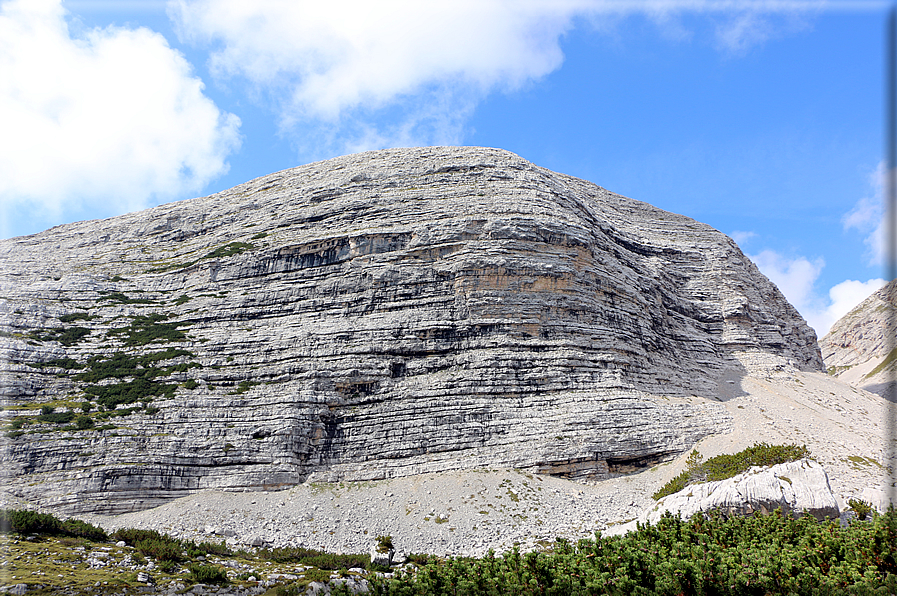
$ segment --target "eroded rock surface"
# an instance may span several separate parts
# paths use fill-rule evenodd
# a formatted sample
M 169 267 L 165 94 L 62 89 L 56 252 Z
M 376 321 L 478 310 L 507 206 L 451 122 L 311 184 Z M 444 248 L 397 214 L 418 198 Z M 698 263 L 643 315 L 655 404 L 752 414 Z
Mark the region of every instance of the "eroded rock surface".
M 897 338 L 888 338 L 887 329 L 894 331 L 895 304 L 897 306 L 897 281 L 892 281 L 884 287 L 878 290 L 834 324 L 829 332 L 819 342 L 825 363 L 830 374 L 849 384 L 880 395 L 892 401 L 897 400 L 892 382 L 897 370 Z
M 820 464 L 808 459 L 765 467 L 756 467 L 728 479 L 691 485 L 676 493 L 659 499 L 656 505 L 642 512 L 637 522 L 655 524 L 668 512 L 688 519 L 700 512 L 716 511 L 727 517 L 735 515 L 746 516 L 757 512 L 767 514 L 778 509 L 784 514 L 791 513 L 796 516 L 811 515 L 820 520 L 839 518 L 840 511 L 824 468 Z M 623 532 L 633 528 L 635 521 L 608 532 L 612 534 Z
M 511 153 L 497 149 L 440 147 L 386 150 L 342 157 L 272 174 L 217 194 L 105 220 L 61 226 L 36 235 L 0 241 L 0 339 L 4 404 L 30 406 L 24 426 L 3 439 L 5 486 L 16 495 L 65 510 L 118 512 L 146 508 L 200 489 L 276 489 L 307 480 L 364 480 L 487 466 L 517 468 L 587 480 L 638 470 L 683 452 L 705 435 L 727 431 L 731 418 L 716 400 L 747 373 L 776 374 L 796 369 L 821 370 L 822 362 L 813 331 L 729 238 L 706 225 L 606 191 L 594 184 L 538 167 Z M 40 403 L 80 416 L 83 401 L 90 402 L 93 430 L 35 417 Z M 4 410 L 6 420 L 24 416 L 22 410 Z

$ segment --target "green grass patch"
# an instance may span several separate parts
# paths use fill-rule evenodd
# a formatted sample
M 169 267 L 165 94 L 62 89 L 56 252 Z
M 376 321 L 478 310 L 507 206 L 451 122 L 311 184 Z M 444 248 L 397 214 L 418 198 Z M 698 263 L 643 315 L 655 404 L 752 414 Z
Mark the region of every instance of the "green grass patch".
M 169 342 L 178 342 L 186 340 L 186 335 L 177 328 L 188 324 L 183 322 L 166 322 L 171 316 L 155 313 L 150 315 L 141 315 L 133 316 L 131 324 L 126 327 L 115 328 L 108 331 L 106 335 L 111 337 L 120 336 L 125 336 L 124 341 L 126 346 L 142 346 L 156 341 Z
M 232 242 L 206 254 L 203 258 L 206 259 L 227 257 L 239 254 L 255 248 L 254 244 L 241 242 Z
M 877 365 L 874 369 L 867 374 L 864 378 L 869 378 L 885 370 L 886 366 L 887 367 L 897 359 L 897 348 L 893 348 L 888 354 L 882 362 Z

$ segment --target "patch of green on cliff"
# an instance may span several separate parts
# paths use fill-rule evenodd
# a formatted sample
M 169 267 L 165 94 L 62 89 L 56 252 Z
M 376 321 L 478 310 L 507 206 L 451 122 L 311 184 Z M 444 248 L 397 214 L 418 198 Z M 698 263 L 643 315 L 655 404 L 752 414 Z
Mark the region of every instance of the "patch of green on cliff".
M 37 363 L 25 363 L 28 367 L 41 369 L 46 368 L 59 368 L 67 370 L 80 369 L 84 368 L 86 366 L 71 358 L 59 358 Z
M 203 259 L 228 257 L 239 254 L 255 248 L 254 244 L 241 242 L 232 242 L 206 254 Z
M 158 304 L 158 301 L 147 298 L 131 298 L 121 292 L 114 292 L 110 293 L 106 293 L 97 299 L 97 303 L 107 301 L 116 302 L 122 304 Z M 102 294 L 105 292 L 99 292 Z
M 867 374 L 864 378 L 870 378 L 875 375 L 883 371 L 892 363 L 897 359 L 897 348 L 893 348 L 888 354 L 882 362 L 877 365 L 874 369 Z
M 260 385 L 260 382 L 254 382 L 245 380 L 241 381 L 236 389 L 227 395 L 237 395 L 245 393 L 249 391 L 252 386 Z
M 177 342 L 187 340 L 186 335 L 177 328 L 188 324 L 183 322 L 163 322 L 170 319 L 170 315 L 155 313 L 148 315 L 137 315 L 131 317 L 132 323 L 126 327 L 113 328 L 106 333 L 108 337 L 125 336 L 125 346 L 139 346 L 158 341 L 167 342 Z
M 81 320 L 89 321 L 98 317 L 90 315 L 86 312 L 77 312 L 72 314 L 61 315 L 59 318 L 60 322 L 66 323 L 70 323 Z
M 67 347 L 78 343 L 90 334 L 90 330 L 86 328 L 78 326 L 72 327 L 59 327 L 48 329 L 41 329 L 30 332 L 26 337 L 40 342 L 47 341 L 56 341 Z
M 827 367 L 826 372 L 829 376 L 837 376 L 856 365 L 844 365 L 842 366 L 833 366 Z

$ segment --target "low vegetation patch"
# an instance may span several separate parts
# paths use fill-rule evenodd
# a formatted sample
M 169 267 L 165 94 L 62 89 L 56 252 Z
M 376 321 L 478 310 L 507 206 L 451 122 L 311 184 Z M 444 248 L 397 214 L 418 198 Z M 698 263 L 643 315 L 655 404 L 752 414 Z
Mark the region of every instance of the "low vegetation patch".
M 0 533 L 8 533 L 13 532 L 24 535 L 41 535 L 64 536 L 76 538 L 83 538 L 94 541 L 105 541 L 108 537 L 104 530 L 81 520 L 71 519 L 63 521 L 52 515 L 28 510 L 0 509 Z
M 242 253 L 255 248 L 254 244 L 241 242 L 233 242 L 212 251 L 203 257 L 205 259 L 227 257 Z
M 109 301 L 124 304 L 158 304 L 158 301 L 148 298 L 131 298 L 121 292 L 101 293 L 102 294 L 97 300 L 97 302 Z
M 876 366 L 873 370 L 866 374 L 864 378 L 870 378 L 879 373 L 883 371 L 897 359 L 897 348 L 893 348 L 884 359 L 883 361 Z
M 56 341 L 67 347 L 77 344 L 90 334 L 90 330 L 86 328 L 78 326 L 72 327 L 59 327 L 48 329 L 41 329 L 30 332 L 27 336 L 30 339 L 40 341 Z
M 724 454 L 716 456 L 704 461 L 701 455 L 695 449 L 688 457 L 685 470 L 652 495 L 653 500 L 658 500 L 663 497 L 678 492 L 691 484 L 703 482 L 724 480 L 746 471 L 755 466 L 770 466 L 809 457 L 810 453 L 806 446 L 799 446 L 795 444 L 783 445 L 771 445 L 764 442 L 756 444 L 742 451 L 732 455 Z
M 124 336 L 125 346 L 139 346 L 158 341 L 167 342 L 178 342 L 186 340 L 186 335 L 177 328 L 187 324 L 183 322 L 166 322 L 171 316 L 159 313 L 155 313 L 148 315 L 133 315 L 131 324 L 126 327 L 115 328 L 108 331 L 107 336 L 111 337 Z
M 667 514 L 654 526 L 638 526 L 636 531 L 620 536 L 579 541 L 576 545 L 559 539 L 548 552 L 521 553 L 516 549 L 499 557 L 491 553 L 480 559 L 459 557 L 446 560 L 431 560 L 412 573 L 399 572 L 392 578 L 371 578 L 371 593 L 382 596 L 413 596 L 435 594 L 463 594 L 467 596 L 490 596 L 499 594 L 577 596 L 605 594 L 677 595 L 718 594 L 771 595 L 776 594 L 885 594 L 897 591 L 897 517 L 893 508 L 888 514 L 841 528 L 837 521 L 817 522 L 811 515 L 797 519 L 779 513 L 746 517 L 696 516 L 687 521 Z

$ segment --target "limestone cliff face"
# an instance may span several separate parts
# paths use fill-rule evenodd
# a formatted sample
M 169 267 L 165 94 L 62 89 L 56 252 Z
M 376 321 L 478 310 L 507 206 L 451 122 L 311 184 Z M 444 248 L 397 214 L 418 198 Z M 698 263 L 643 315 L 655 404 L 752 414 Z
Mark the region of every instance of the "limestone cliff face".
M 598 478 L 642 468 L 682 452 L 708 433 L 725 432 L 730 419 L 714 397 L 747 372 L 823 368 L 814 332 L 729 238 L 706 225 L 606 191 L 592 183 L 552 172 L 498 149 L 439 147 L 377 151 L 338 158 L 276 173 L 217 194 L 101 221 L 82 222 L 0 242 L 0 339 L 4 404 L 32 407 L 3 410 L 10 432 L 2 440 L 7 490 L 73 511 L 121 511 L 144 508 L 199 488 L 276 488 L 310 479 L 372 479 L 462 468 L 513 467 L 577 478 Z M 79 416 L 87 400 L 94 428 L 79 430 L 67 410 Z M 49 403 L 56 412 L 38 417 L 37 407 Z
M 829 332 L 818 342 L 829 373 L 847 383 L 893 400 L 897 399 L 891 380 L 894 376 L 897 351 L 894 338 L 888 339 L 887 330 L 892 329 L 897 301 L 897 281 L 892 281 L 874 293 L 834 324 Z

